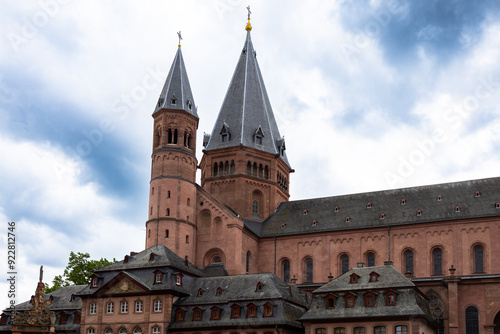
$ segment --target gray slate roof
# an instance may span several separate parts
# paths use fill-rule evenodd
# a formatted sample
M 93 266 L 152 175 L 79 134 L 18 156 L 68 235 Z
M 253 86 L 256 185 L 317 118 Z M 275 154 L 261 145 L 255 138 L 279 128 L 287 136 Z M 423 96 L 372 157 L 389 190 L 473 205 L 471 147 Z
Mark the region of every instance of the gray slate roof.
M 161 109 L 183 110 L 197 117 L 197 110 L 189 82 L 186 69 L 181 51 L 181 47 L 178 47 L 178 49 L 158 101 L 155 107 L 154 114 Z M 175 104 L 171 103 L 173 98 L 175 98 L 176 102 Z
M 280 203 L 275 212 L 264 222 L 259 235 L 265 237 L 334 231 L 339 231 L 369 228 L 445 221 L 500 216 L 500 208 L 496 208 L 496 203 L 500 201 L 500 177 L 483 179 L 382 191 L 337 196 L 286 202 Z M 248 226 L 253 232 L 260 232 L 252 226 Z M 417 210 L 421 210 L 421 216 L 417 215 Z M 347 217 L 351 218 L 349 222 L 345 221 Z M 460 212 L 455 212 L 458 205 Z M 366 207 L 371 202 L 371 208 Z M 480 193 L 477 198 L 476 191 Z M 442 200 L 437 200 L 440 195 Z M 306 209 L 308 214 L 303 214 Z M 338 212 L 334 211 L 338 206 Z M 380 214 L 384 214 L 383 220 Z
M 295 287 L 290 287 L 272 273 L 240 275 L 204 278 L 198 278 L 191 287 L 191 295 L 178 300 L 175 305 L 175 309 L 180 308 L 185 311 L 185 320 L 181 322 L 172 321 L 168 329 L 180 330 L 217 327 L 244 327 L 285 325 L 302 328 L 302 324 L 297 319 L 304 314 L 308 306 L 304 293 Z M 263 317 L 263 305 L 269 302 L 274 306 L 274 317 Z M 246 318 L 247 307 L 250 303 L 257 306 L 257 318 Z M 217 306 L 222 310 L 220 320 L 210 320 L 212 306 Z M 241 307 L 241 318 L 231 318 L 231 306 L 236 305 Z M 201 321 L 193 321 L 193 310 L 198 307 L 203 311 Z M 259 281 L 263 285 L 261 291 L 256 290 Z M 221 295 L 215 295 L 219 287 L 223 290 Z M 199 289 L 203 289 L 203 295 L 198 295 Z
M 422 317 L 430 323 L 435 322 L 430 313 L 428 302 L 421 294 L 414 284 L 391 265 L 385 265 L 362 268 L 355 268 L 338 277 L 314 291 L 312 304 L 308 312 L 299 319 L 303 321 L 314 321 L 327 319 L 331 320 L 348 321 L 354 319 L 358 321 L 369 320 L 374 318 L 397 317 Z M 396 291 L 396 306 L 386 306 L 385 293 L 389 290 Z M 375 307 L 366 307 L 364 297 L 365 292 L 375 292 Z M 348 293 L 356 294 L 354 307 L 346 309 L 344 296 Z M 336 296 L 335 308 L 326 309 L 326 297 L 330 294 Z M 373 272 L 379 273 L 378 282 L 369 282 L 369 276 Z M 358 283 L 350 283 L 350 278 L 353 273 L 359 276 Z
M 242 145 L 274 154 L 280 154 L 279 146 L 284 144 L 284 139 L 280 135 L 261 73 L 251 39 L 251 34 L 248 30 L 244 46 L 235 70 L 209 141 L 206 147 L 206 151 Z M 230 134 L 230 140 L 222 143 L 221 131 L 225 126 Z M 263 136 L 261 145 L 255 142 L 254 135 L 261 129 Z M 280 158 L 290 167 L 285 151 Z
M 174 291 L 181 294 L 189 294 L 189 287 L 197 276 L 204 276 L 203 272 L 196 268 L 190 263 L 186 266 L 185 261 L 169 249 L 163 245 L 155 245 L 139 253 L 128 257 L 127 262 L 125 259 L 121 261 L 96 270 L 95 274 L 99 277 L 98 288 L 90 288 L 90 284 L 81 291 L 79 295 L 91 295 L 97 293 L 101 293 L 112 287 L 116 283 L 122 279 L 127 278 L 135 282 L 141 287 L 147 291 L 163 291 L 165 290 Z M 163 272 L 162 284 L 154 284 L 154 273 L 157 269 Z M 177 273 L 183 273 L 182 286 L 176 285 L 176 277 Z

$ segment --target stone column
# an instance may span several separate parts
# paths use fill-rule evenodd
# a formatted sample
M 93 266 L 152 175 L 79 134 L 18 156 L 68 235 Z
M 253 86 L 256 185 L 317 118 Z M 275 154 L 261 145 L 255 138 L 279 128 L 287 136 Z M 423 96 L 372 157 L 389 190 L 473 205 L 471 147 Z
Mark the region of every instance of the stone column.
M 449 270 L 451 272 L 449 277 L 444 280 L 447 285 L 448 289 L 448 306 L 449 328 L 449 334 L 459 334 L 459 316 L 458 289 L 458 285 L 460 282 L 460 278 L 455 277 L 455 273 L 456 267 L 455 269 L 452 264 Z

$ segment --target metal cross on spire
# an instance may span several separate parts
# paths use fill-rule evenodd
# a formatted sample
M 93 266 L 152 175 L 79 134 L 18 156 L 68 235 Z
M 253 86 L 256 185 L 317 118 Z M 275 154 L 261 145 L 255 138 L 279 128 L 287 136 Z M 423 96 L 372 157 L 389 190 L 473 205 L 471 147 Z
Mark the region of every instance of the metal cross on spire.
M 181 31 L 178 31 L 177 34 L 179 39 L 179 43 L 178 45 L 180 48 L 181 44 L 182 36 L 181 35 Z
M 248 12 L 248 19 L 247 24 L 245 28 L 245 30 L 250 31 L 252 30 L 252 27 L 250 23 L 250 17 L 251 13 L 250 6 L 249 4 L 246 8 Z

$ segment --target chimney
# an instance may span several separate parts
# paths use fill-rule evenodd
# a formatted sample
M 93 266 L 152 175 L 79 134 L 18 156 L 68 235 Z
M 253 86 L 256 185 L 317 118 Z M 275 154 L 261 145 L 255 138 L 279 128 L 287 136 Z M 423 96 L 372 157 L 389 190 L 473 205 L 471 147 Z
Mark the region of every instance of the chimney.
M 384 265 L 393 265 L 393 262 L 389 260 L 390 261 L 384 261 Z
M 358 262 L 357 264 L 357 268 L 364 268 L 365 265 L 364 262 Z

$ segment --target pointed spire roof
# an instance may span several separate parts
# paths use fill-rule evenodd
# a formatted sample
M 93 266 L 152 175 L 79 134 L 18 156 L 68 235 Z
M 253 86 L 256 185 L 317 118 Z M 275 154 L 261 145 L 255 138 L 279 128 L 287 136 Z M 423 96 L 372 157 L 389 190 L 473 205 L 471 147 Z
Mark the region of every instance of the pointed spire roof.
M 198 117 L 197 110 L 189 82 L 181 50 L 180 42 L 179 46 L 165 83 L 155 108 L 155 113 L 161 109 L 183 110 L 196 117 Z
M 251 39 L 250 29 L 248 23 L 246 40 L 221 108 L 209 141 L 205 148 L 207 151 L 241 145 L 274 154 L 280 154 L 281 159 L 290 167 L 285 151 L 284 138 L 280 135 L 257 60 L 255 51 Z M 220 132 L 224 129 L 229 129 L 229 136 L 225 136 Z

